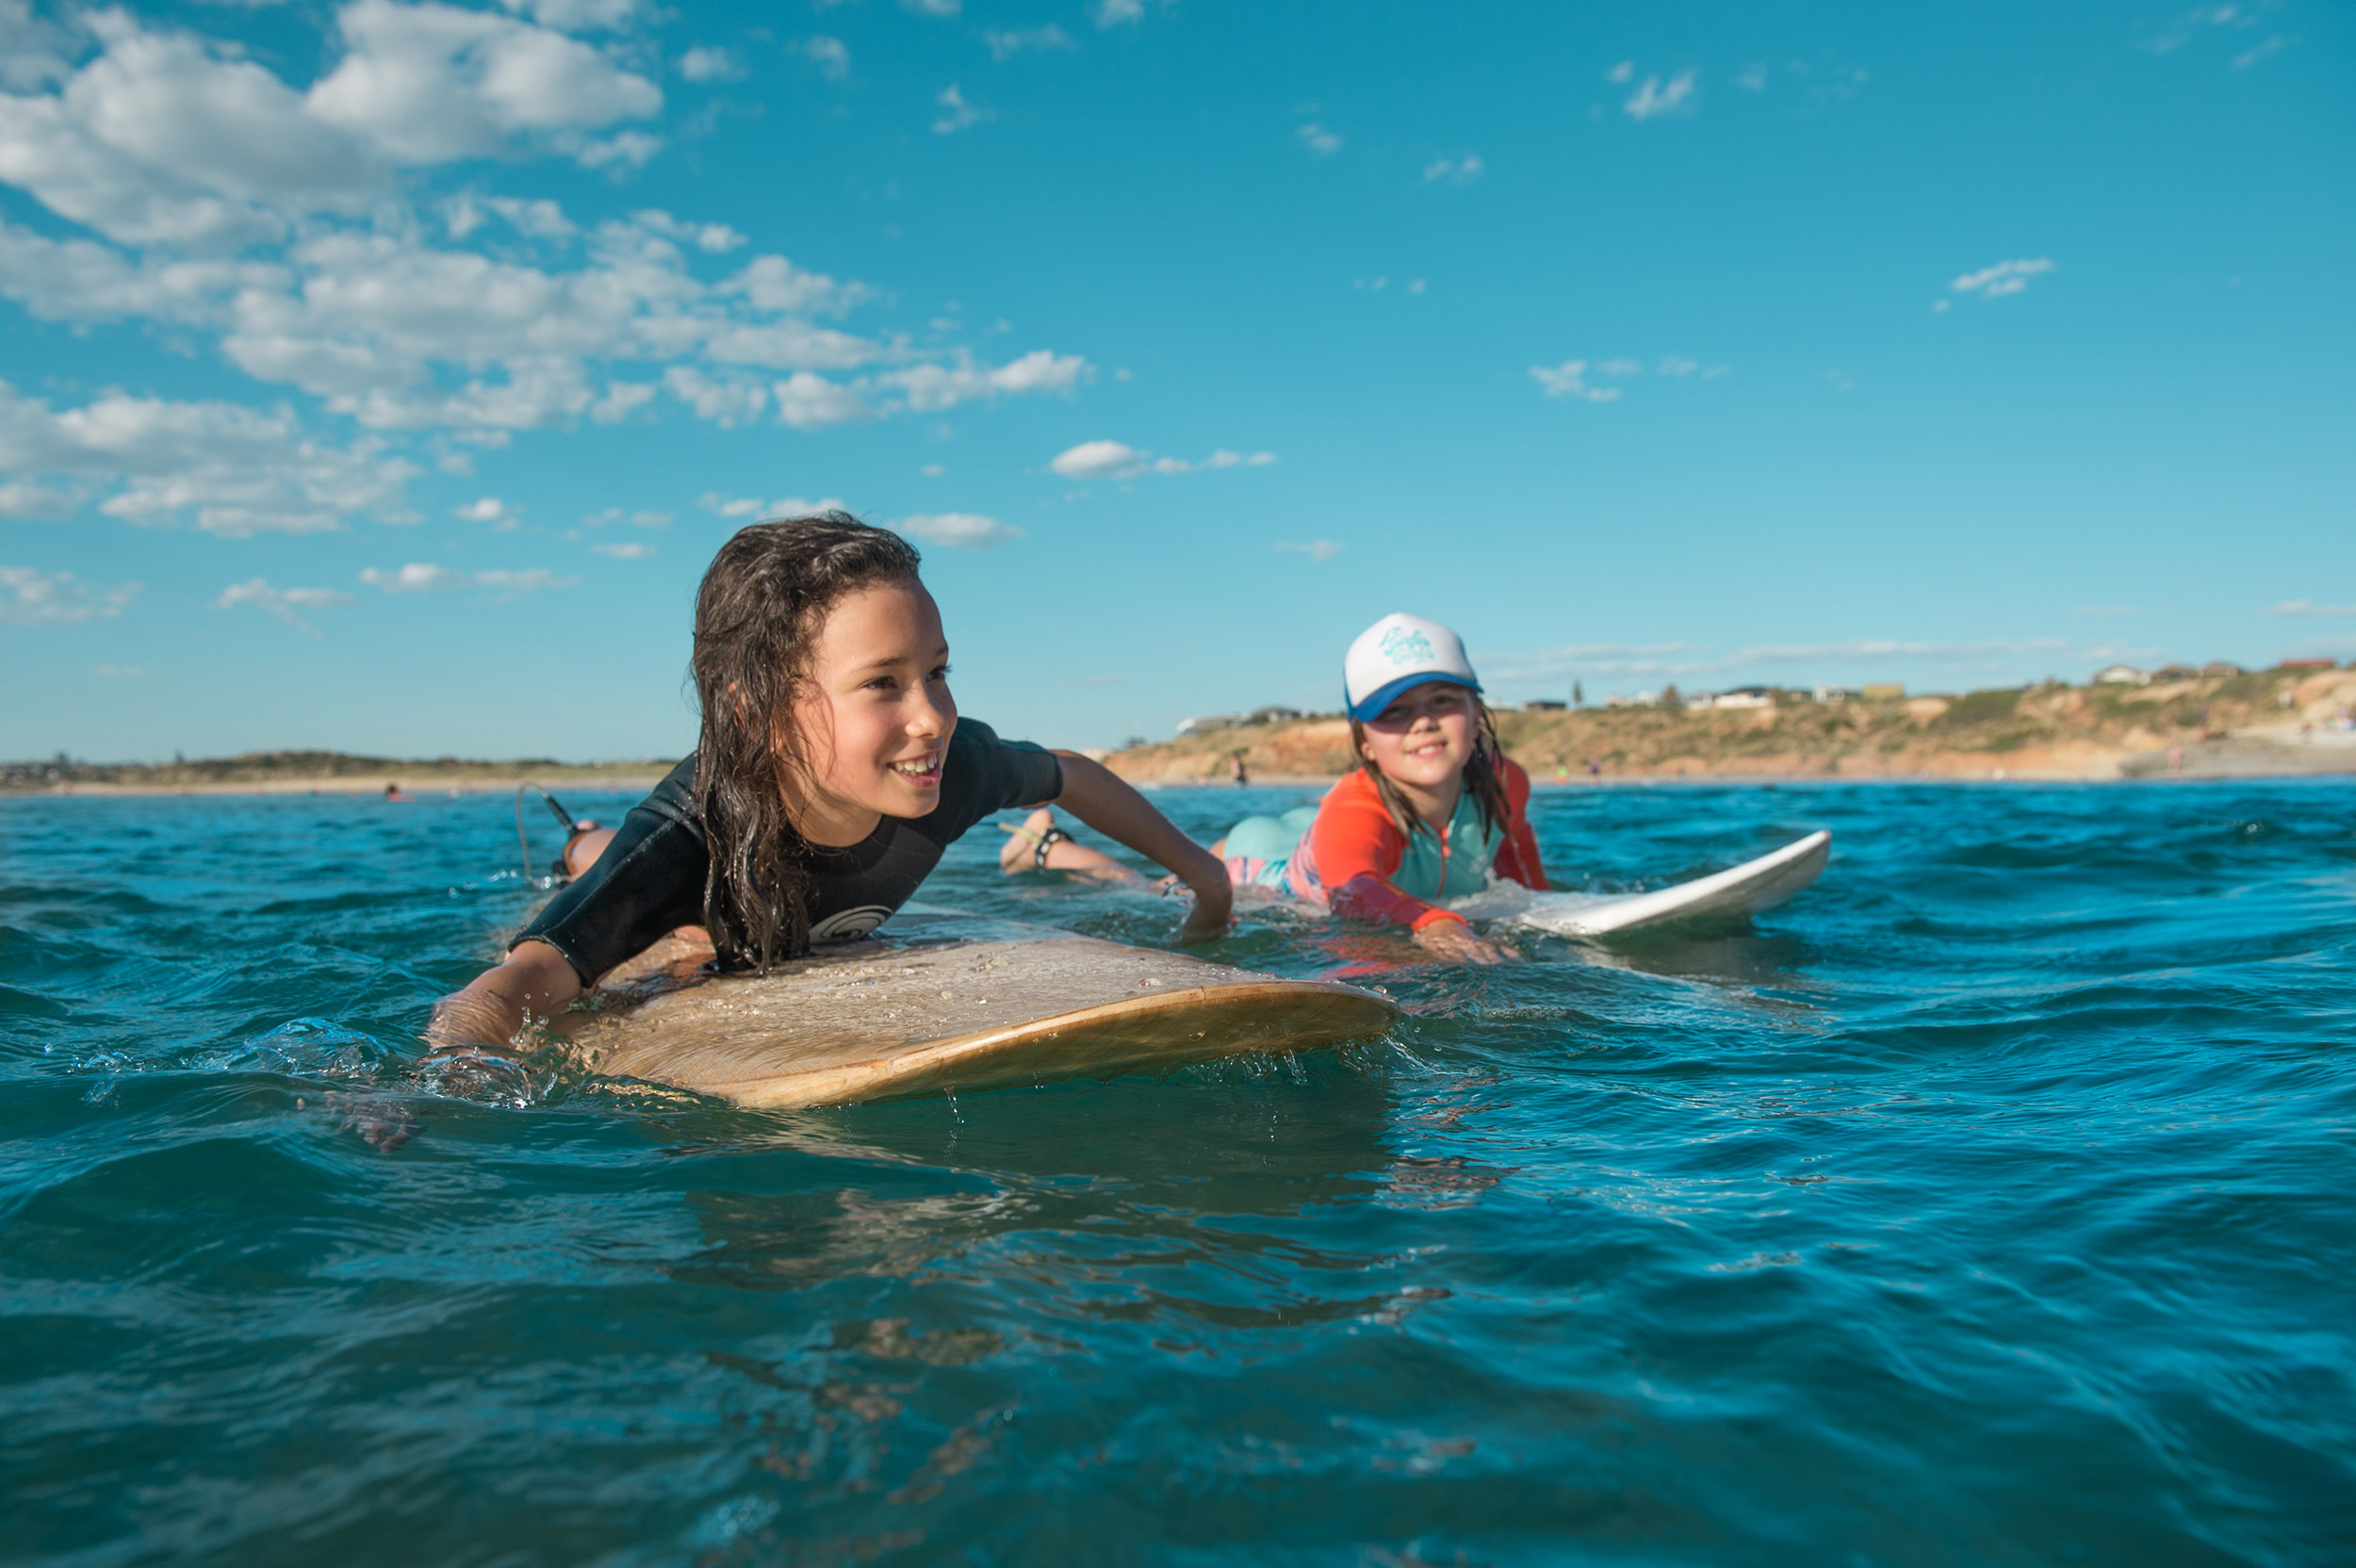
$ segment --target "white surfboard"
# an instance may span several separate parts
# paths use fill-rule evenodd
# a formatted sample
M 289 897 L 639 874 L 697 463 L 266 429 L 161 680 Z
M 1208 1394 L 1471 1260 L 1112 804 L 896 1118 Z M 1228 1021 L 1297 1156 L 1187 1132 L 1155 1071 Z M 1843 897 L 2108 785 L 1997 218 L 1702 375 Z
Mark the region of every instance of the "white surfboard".
M 1815 881 L 1828 860 L 1831 834 L 1821 830 L 1782 848 L 1722 872 L 1645 893 L 1609 895 L 1527 891 L 1508 883 L 1450 903 L 1449 907 L 1473 919 L 1498 919 L 1567 937 L 1599 938 L 1677 923 L 1754 913 L 1784 903 Z
M 683 968 L 615 985 L 610 975 L 581 1010 L 556 1021 L 594 1071 L 668 1084 L 747 1105 L 784 1109 L 1146 1072 L 1236 1054 L 1305 1050 L 1383 1034 L 1398 1014 L 1386 997 L 1347 984 L 1290 979 L 1058 932 L 1008 939 L 861 940 L 780 966 L 766 976 L 705 976 Z

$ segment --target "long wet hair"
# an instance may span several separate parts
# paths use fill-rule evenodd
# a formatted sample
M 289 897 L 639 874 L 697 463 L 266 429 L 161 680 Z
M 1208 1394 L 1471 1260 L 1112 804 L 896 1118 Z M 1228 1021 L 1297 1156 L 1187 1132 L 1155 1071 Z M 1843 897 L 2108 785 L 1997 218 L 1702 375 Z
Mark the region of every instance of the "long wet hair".
M 1471 754 L 1464 772 L 1464 787 L 1472 792 L 1484 836 L 1512 821 L 1502 776 L 1503 750 L 1491 713 L 1477 693 L 1467 690 L 1477 719 Z M 1393 782 L 1366 756 L 1365 748 L 1366 727 L 1353 716 L 1350 721 L 1352 746 L 1359 770 L 1366 774 L 1397 826 L 1411 840 L 1415 831 L 1432 832 Z
M 793 704 L 805 687 L 812 646 L 828 611 L 847 593 L 878 584 L 917 580 L 920 554 L 900 536 L 834 511 L 748 525 L 724 544 L 702 579 L 696 600 L 692 669 L 702 718 L 694 785 L 710 855 L 704 899 L 708 929 L 723 965 L 761 970 L 808 951 L 812 884 L 809 845 L 787 814 L 788 785 L 805 785 L 815 776 L 806 740 L 793 721 Z

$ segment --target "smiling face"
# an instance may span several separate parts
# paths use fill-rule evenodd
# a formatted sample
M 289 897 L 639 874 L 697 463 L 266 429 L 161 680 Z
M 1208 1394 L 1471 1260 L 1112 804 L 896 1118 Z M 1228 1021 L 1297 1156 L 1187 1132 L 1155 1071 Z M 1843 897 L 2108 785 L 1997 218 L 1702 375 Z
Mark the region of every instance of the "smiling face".
M 806 775 L 788 773 L 795 787 L 790 805 L 796 826 L 811 843 L 838 846 L 858 842 L 873 832 L 880 816 L 913 818 L 928 815 L 939 803 L 942 765 L 957 712 L 946 682 L 948 649 L 937 604 L 920 583 L 910 580 L 862 587 L 836 600 L 811 642 L 810 662 L 794 702 L 793 714 L 809 769 Z
M 1471 690 L 1449 681 L 1428 681 L 1399 694 L 1377 717 L 1362 725 L 1361 755 L 1384 776 L 1409 792 L 1447 792 L 1453 808 L 1453 791 L 1473 753 L 1477 719 L 1476 699 Z

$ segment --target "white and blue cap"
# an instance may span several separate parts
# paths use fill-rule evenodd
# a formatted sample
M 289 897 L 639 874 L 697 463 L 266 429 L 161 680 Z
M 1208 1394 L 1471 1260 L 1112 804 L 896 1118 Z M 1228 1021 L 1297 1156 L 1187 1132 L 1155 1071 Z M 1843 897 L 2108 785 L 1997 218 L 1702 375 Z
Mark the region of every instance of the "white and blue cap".
M 1462 685 L 1477 693 L 1481 689 L 1458 635 L 1437 622 L 1403 612 L 1387 615 L 1362 632 L 1351 644 L 1345 658 L 1345 698 L 1350 717 L 1363 723 L 1376 718 L 1400 693 L 1422 683 L 1443 681 Z

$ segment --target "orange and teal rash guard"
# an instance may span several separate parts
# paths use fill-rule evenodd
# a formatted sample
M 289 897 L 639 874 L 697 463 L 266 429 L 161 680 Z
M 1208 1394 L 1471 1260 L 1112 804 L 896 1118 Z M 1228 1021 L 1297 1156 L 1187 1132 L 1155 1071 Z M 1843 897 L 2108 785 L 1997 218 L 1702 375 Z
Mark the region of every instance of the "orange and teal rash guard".
M 1525 770 L 1510 759 L 1500 759 L 1500 776 L 1510 811 L 1508 822 L 1484 827 L 1472 791 L 1464 791 L 1445 836 L 1402 832 L 1383 804 L 1371 776 L 1362 769 L 1348 774 L 1326 796 L 1284 871 L 1289 891 L 1347 916 L 1404 924 L 1418 930 L 1435 921 L 1463 919 L 1432 901 L 1475 893 L 1487 886 L 1491 871 L 1536 891 L 1548 888 L 1526 809 L 1531 787 Z

